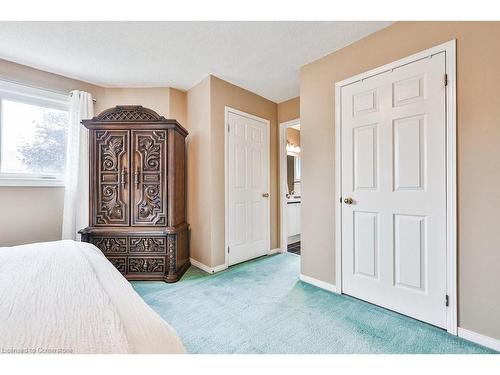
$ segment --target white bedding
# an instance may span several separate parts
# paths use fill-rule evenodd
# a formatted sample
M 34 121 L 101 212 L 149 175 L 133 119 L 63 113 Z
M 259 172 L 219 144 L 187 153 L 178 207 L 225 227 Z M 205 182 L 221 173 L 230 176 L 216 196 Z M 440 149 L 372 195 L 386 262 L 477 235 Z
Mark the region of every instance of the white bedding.
M 90 244 L 71 241 L 51 242 L 0 248 L 0 354 L 17 352 L 40 353 L 185 353 L 184 347 L 173 329 L 145 303 L 118 271 L 109 263 L 100 250 Z

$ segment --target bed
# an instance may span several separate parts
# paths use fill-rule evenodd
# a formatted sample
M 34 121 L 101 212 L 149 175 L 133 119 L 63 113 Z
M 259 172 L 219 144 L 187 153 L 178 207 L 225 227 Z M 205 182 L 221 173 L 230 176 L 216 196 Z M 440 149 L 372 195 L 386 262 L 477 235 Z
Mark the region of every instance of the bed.
M 166 353 L 180 354 L 186 352 L 180 339 L 172 328 L 142 300 L 129 283 L 109 262 L 98 248 L 91 244 L 72 241 L 58 241 L 0 248 L 0 353 Z

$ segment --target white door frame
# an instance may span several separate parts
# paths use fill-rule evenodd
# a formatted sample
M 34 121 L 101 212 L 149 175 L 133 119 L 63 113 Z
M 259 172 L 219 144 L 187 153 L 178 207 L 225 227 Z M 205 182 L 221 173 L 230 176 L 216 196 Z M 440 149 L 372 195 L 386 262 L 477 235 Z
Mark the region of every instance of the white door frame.
M 285 188 L 287 180 L 287 153 L 286 149 L 287 139 L 287 128 L 300 124 L 300 118 L 296 119 L 285 122 L 279 124 L 279 163 L 280 167 L 279 180 L 279 186 L 280 196 L 279 200 L 280 206 L 280 252 L 287 252 L 287 211 L 286 213 L 287 205 L 287 200 L 286 196 L 287 192 Z
M 442 52 L 446 52 L 445 63 L 445 72 L 447 76 L 446 97 L 446 209 L 446 223 L 447 231 L 446 235 L 447 281 L 447 293 L 449 300 L 449 305 L 447 311 L 447 331 L 451 334 L 457 335 L 457 231 L 456 162 L 456 39 L 407 57 L 352 77 L 342 81 L 335 83 L 335 195 L 336 199 L 335 228 L 335 270 L 337 290 L 342 293 L 342 236 L 341 231 L 342 227 L 341 202 L 342 193 L 341 130 L 341 91 L 342 87 L 391 70 Z
M 266 143 L 268 150 L 267 157 L 268 155 L 268 182 L 267 191 L 270 195 L 270 170 L 271 172 L 270 158 L 270 121 L 266 119 L 244 112 L 228 106 L 225 106 L 225 111 L 224 148 L 225 170 L 225 226 L 225 246 L 224 250 L 225 254 L 225 268 L 229 267 L 229 258 L 228 254 L 229 240 L 229 165 L 229 139 L 228 135 L 229 129 L 229 125 L 228 121 L 229 117 L 229 113 L 233 113 L 245 117 L 262 122 L 266 123 L 268 127 Z M 270 196 L 269 199 L 268 219 L 269 225 L 267 243 L 268 244 L 267 253 L 271 253 L 270 235 L 271 229 L 271 209 Z

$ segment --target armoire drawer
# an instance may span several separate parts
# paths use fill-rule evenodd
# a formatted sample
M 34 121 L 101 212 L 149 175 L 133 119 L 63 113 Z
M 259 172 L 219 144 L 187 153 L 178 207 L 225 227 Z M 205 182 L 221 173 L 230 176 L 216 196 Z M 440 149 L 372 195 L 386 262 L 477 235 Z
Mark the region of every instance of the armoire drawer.
M 116 268 L 123 274 L 127 273 L 126 272 L 127 266 L 126 268 L 127 261 L 126 257 L 107 257 L 107 258 L 113 265 Z
M 150 273 L 157 273 L 161 274 L 165 273 L 166 269 L 166 257 L 128 257 L 128 268 L 127 273 L 131 274 Z
M 166 254 L 166 236 L 146 237 L 140 237 L 130 236 L 129 239 L 129 253 L 137 253 L 144 254 L 142 253 L 155 254 Z
M 128 241 L 127 237 L 96 237 L 92 236 L 90 239 L 90 242 L 100 249 L 103 253 L 108 254 L 126 254 L 128 247 Z

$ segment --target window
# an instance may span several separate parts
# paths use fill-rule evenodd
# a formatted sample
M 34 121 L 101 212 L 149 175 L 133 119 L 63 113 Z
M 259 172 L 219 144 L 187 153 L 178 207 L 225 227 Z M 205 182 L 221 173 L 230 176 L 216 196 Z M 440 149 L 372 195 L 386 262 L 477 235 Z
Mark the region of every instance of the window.
M 6 82 L 0 80 L 0 185 L 17 186 L 62 186 L 64 182 L 69 115 L 69 103 L 66 95 Z

